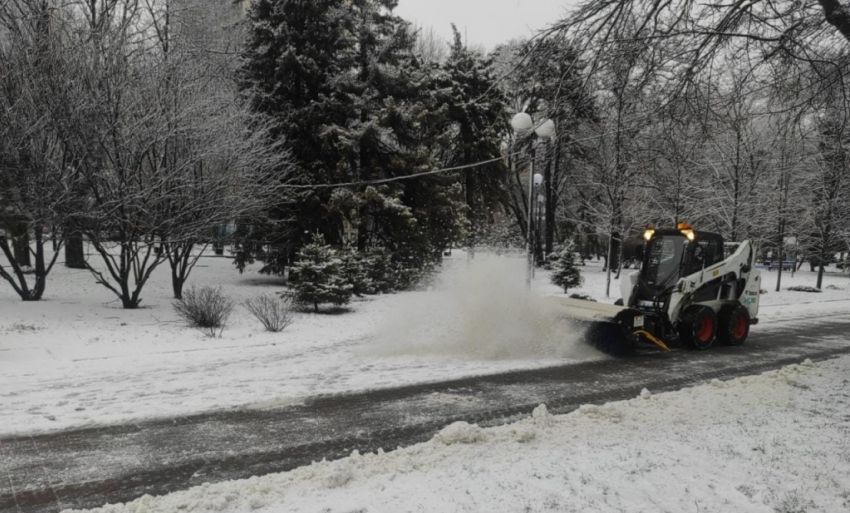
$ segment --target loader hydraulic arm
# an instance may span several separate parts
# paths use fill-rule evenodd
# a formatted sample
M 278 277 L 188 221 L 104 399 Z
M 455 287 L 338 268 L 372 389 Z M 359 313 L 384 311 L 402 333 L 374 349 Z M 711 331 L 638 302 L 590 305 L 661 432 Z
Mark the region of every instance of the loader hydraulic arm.
M 752 270 L 754 257 L 753 247 L 751 241 L 744 241 L 732 255 L 720 262 L 707 267 L 699 271 L 680 279 L 671 297 L 668 309 L 669 318 L 673 323 L 681 314 L 683 309 L 690 305 L 692 296 L 705 284 L 716 279 L 732 275 L 736 280 L 747 279 Z M 743 289 L 737 291 L 738 296 L 742 293 Z

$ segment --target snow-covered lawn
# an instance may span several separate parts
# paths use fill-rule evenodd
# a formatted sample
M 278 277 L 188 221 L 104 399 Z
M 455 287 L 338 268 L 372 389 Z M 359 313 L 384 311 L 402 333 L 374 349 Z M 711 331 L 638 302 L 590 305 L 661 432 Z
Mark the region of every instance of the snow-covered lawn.
M 44 302 L 22 304 L 7 285 L 0 282 L 0 436 L 180 415 L 233 407 L 272 407 L 295 403 L 307 396 L 384 387 L 552 365 L 604 357 L 580 342 L 580 334 L 545 295 L 563 292 L 549 284 L 545 273 L 538 273 L 533 294 L 524 293 L 522 259 L 480 255 L 469 265 L 462 253 L 447 261 L 444 273 L 431 289 L 356 300 L 346 314 L 298 314 L 295 323 L 282 334 L 269 334 L 243 309 L 238 307 L 221 339 L 210 339 L 179 322 L 171 307 L 170 279 L 166 265 L 157 270 L 143 292 L 143 309 L 124 311 L 105 288 L 95 283 L 88 271 L 75 271 L 58 264 L 49 280 Z M 842 289 L 816 294 L 783 292 L 764 295 L 762 320 L 846 310 L 850 304 L 850 277 L 831 273 L 826 282 Z M 228 258 L 204 257 L 190 279 L 190 285 L 216 285 L 238 301 L 254 295 L 281 289 L 282 280 L 258 275 L 256 266 L 239 276 Z M 584 268 L 585 285 L 577 291 L 603 300 L 605 275 L 597 261 Z M 785 284 L 814 284 L 812 273 L 802 272 L 792 282 L 787 275 Z M 619 296 L 615 280 L 610 301 Z M 801 307 L 800 301 L 818 301 Z
M 850 356 L 816 365 L 808 361 L 768 373 L 656 395 L 646 390 L 635 399 L 598 406 L 587 405 L 568 415 L 551 417 L 541 406 L 529 420 L 488 430 L 460 423 L 448 427 L 428 442 L 392 452 L 358 455 L 332 462 L 321 462 L 286 473 L 203 486 L 157 498 L 146 496 L 126 505 L 104 506 L 97 513 L 148 513 L 184 511 L 269 512 L 499 512 L 602 512 L 833 513 L 850 509 Z

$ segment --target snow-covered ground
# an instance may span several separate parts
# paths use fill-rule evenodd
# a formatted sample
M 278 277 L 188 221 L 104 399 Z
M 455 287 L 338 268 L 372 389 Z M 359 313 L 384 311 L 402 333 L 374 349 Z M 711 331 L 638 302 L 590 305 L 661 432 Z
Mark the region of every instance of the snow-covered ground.
M 44 302 L 22 304 L 7 285 L 0 282 L 0 436 L 149 419 L 244 406 L 263 408 L 296 403 L 307 396 L 386 387 L 545 366 L 605 357 L 581 343 L 580 333 L 545 296 L 562 292 L 548 283 L 546 273 L 538 273 L 533 294 L 524 292 L 522 259 L 480 255 L 470 264 L 461 253 L 446 262 L 444 273 L 430 289 L 356 300 L 348 312 L 332 314 L 299 314 L 295 323 L 282 334 L 267 334 L 245 310 L 238 307 L 221 339 L 210 339 L 179 322 L 171 307 L 170 279 L 166 265 L 157 270 L 143 292 L 143 309 L 126 311 L 88 272 L 57 266 L 50 277 Z M 769 293 L 762 298 L 762 321 L 846 311 L 850 305 L 850 277 L 835 273 L 827 276 L 827 284 L 838 288 L 818 294 L 787 292 Z M 190 285 L 216 285 L 239 302 L 253 295 L 282 289 L 282 280 L 258 275 L 256 266 L 239 276 L 228 258 L 203 257 L 190 280 Z M 596 261 L 584 268 L 585 285 L 575 291 L 603 300 L 605 275 Z M 810 272 L 785 277 L 784 286 L 815 283 Z M 609 301 L 618 297 L 616 280 Z M 767 274 L 765 288 L 772 290 L 771 276 Z M 756 329 L 771 329 L 765 321 Z
M 645 390 L 635 399 L 598 406 L 587 405 L 570 414 L 552 417 L 540 406 L 532 418 L 490 430 L 460 423 L 449 426 L 428 442 L 387 453 L 358 455 L 332 462 L 321 462 L 286 473 L 203 486 L 157 498 L 146 496 L 126 505 L 102 506 L 97 513 L 148 513 L 184 511 L 267 512 L 405 512 L 409 511 L 494 512 L 677 512 L 830 513 L 850 510 L 850 386 L 850 357 L 814 364 L 808 361 L 776 371 L 657 395 Z

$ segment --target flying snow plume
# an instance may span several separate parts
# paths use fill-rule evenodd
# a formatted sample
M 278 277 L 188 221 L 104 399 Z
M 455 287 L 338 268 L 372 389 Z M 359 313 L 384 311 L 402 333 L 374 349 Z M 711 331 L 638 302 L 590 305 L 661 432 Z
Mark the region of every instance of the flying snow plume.
M 458 358 L 495 359 L 570 358 L 575 359 L 598 358 L 600 353 L 583 342 L 583 328 L 564 316 L 564 312 L 557 302 L 525 289 L 525 259 L 479 255 L 473 260 L 454 259 L 449 261 L 431 291 L 403 295 L 388 313 L 387 321 L 367 350 L 382 355 L 428 355 Z

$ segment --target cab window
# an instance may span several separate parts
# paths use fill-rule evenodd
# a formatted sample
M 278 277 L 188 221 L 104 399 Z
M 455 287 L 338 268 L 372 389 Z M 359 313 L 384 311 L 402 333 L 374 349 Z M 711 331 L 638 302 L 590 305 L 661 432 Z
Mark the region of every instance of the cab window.
M 722 245 L 718 239 L 701 239 L 691 243 L 688 270 L 688 274 L 694 273 L 720 262 L 724 259 L 724 254 Z

